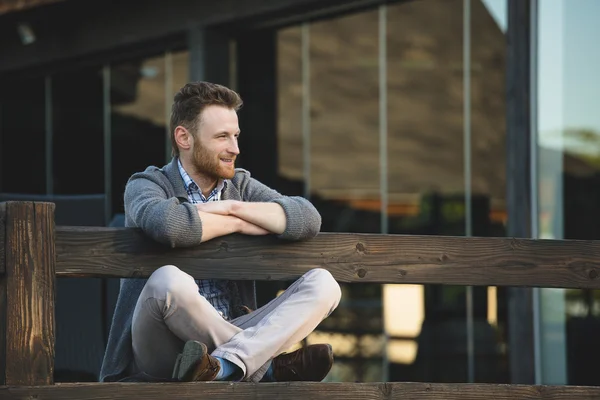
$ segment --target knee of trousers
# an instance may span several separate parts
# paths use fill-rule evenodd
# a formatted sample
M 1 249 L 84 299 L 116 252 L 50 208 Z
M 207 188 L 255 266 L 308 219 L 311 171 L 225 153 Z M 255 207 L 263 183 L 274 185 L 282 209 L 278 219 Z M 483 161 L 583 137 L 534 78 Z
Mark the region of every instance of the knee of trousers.
M 161 294 L 173 296 L 186 296 L 189 294 L 196 293 L 198 288 L 193 278 L 188 274 L 184 272 L 174 265 L 166 265 L 155 270 L 149 278 L 146 284 L 147 289 L 157 295 Z
M 306 273 L 305 276 L 306 282 L 310 285 L 310 289 L 313 293 L 315 300 L 321 305 L 326 308 L 328 313 L 329 313 L 338 306 L 341 298 L 341 289 L 339 284 L 328 270 L 320 268 L 315 268 Z

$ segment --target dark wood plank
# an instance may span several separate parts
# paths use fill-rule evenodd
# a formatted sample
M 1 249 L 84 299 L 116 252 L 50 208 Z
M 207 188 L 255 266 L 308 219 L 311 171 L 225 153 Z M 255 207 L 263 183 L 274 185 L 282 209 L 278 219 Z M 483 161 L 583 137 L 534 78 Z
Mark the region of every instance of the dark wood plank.
M 57 227 L 57 275 L 64 276 L 148 277 L 158 266 L 174 264 L 198 278 L 210 278 L 274 280 L 289 280 L 315 267 L 327 268 L 340 282 L 423 283 L 474 285 L 499 285 L 561 287 L 568 288 L 600 288 L 600 241 L 571 241 L 494 238 L 321 233 L 313 240 L 298 242 L 284 242 L 271 237 L 247 237 L 235 235 L 215 239 L 192 248 L 171 249 L 153 242 L 137 230 L 122 228 Z
M 296 399 L 333 400 L 337 399 L 350 400 L 408 400 L 415 399 L 460 400 L 474 399 L 487 400 L 491 398 L 495 400 L 533 399 L 572 400 L 595 399 L 600 398 L 600 387 L 499 385 L 493 384 L 444 384 L 422 383 L 280 383 L 273 384 L 228 383 L 209 382 L 211 383 L 181 383 L 153 384 L 141 383 L 59 384 L 51 386 L 25 387 L 0 387 L 0 400 L 28 400 L 34 398 L 38 400 L 79 399 L 121 399 L 128 400 L 133 398 L 154 399 L 228 399 Z
M 1 201 L 0 206 L 0 275 L 4 274 L 5 270 L 5 227 L 6 203 Z
M 0 385 L 5 385 L 6 349 L 6 331 L 7 327 L 6 320 L 7 307 L 6 300 L 6 278 L 4 274 L 5 272 L 5 223 L 6 203 L 0 203 Z
M 30 385 L 51 384 L 53 380 L 54 350 L 54 304 L 55 260 L 54 237 L 54 203 L 8 202 L 6 208 L 6 265 L 7 295 L 6 384 L 13 385 Z
M 7 321 L 6 318 L 7 313 L 6 292 L 6 278 L 4 275 L 0 275 L 0 385 L 4 385 L 6 382 L 5 378 L 6 374 L 6 365 L 7 361 L 6 354 Z

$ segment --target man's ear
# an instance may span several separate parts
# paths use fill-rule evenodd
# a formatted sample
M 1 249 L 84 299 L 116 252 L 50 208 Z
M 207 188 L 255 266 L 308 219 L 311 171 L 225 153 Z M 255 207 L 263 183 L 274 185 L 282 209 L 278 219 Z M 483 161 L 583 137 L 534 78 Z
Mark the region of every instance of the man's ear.
M 174 133 L 175 141 L 180 149 L 181 150 L 188 150 L 192 147 L 193 143 L 193 138 L 191 134 L 185 127 L 181 126 L 177 126 Z

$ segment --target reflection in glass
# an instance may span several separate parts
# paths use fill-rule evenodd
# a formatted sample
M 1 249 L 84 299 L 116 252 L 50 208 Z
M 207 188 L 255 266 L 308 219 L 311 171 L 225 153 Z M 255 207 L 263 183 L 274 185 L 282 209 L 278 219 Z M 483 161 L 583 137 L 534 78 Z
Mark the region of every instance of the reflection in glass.
M 277 73 L 278 101 L 277 105 L 278 113 L 277 137 L 278 151 L 278 173 L 280 177 L 289 180 L 304 181 L 303 148 L 303 124 L 310 122 L 302 119 L 303 94 L 302 53 L 302 35 L 300 25 L 279 31 L 277 35 Z
M 507 43 L 506 36 L 508 9 L 507 0 L 488 0 L 484 1 L 471 1 L 471 45 L 470 78 L 471 172 L 472 234 L 476 236 L 488 236 L 499 237 L 506 236 L 506 221 L 507 217 L 506 200 L 506 62 Z M 507 335 L 506 316 L 506 287 L 473 287 L 473 328 L 475 357 L 474 376 L 476 382 L 489 382 L 508 383 Z
M 36 194 L 46 194 L 45 171 L 45 83 L 43 78 L 27 79 L 15 81 L 4 81 L 0 83 L 0 192 L 9 193 Z
M 464 152 L 464 106 L 471 107 L 472 153 L 473 165 L 471 195 L 472 233 L 480 236 L 504 235 L 505 212 L 505 96 L 504 78 L 506 5 L 494 0 L 473 2 L 471 31 L 481 39 L 474 40 L 471 59 L 472 103 L 465 106 L 463 86 L 463 0 L 431 0 L 420 2 L 404 2 L 387 6 L 387 140 L 389 233 L 464 235 L 466 223 Z M 378 9 L 278 31 L 278 119 L 279 175 L 290 181 L 305 182 L 312 200 L 324 217 L 322 231 L 379 233 L 383 229 L 380 217 L 381 206 L 379 121 L 379 26 Z M 306 342 L 328 341 L 334 345 L 337 363 L 327 380 L 350 381 L 356 380 L 427 381 L 447 382 L 467 380 L 466 288 L 457 286 L 383 285 L 343 285 L 343 303 Z M 502 321 L 498 288 L 475 288 L 474 327 L 476 381 L 502 382 L 507 372 L 503 368 Z M 311 113 L 303 113 L 308 103 Z
M 323 216 L 322 231 L 361 232 L 380 232 L 379 197 L 378 83 L 377 10 L 319 22 L 302 27 L 298 26 L 279 31 L 277 36 L 278 72 L 278 116 L 279 176 L 289 182 L 302 182 L 310 188 L 311 199 Z M 337 363 L 327 379 L 333 381 L 381 381 L 384 338 L 382 334 L 381 285 L 342 285 L 344 303 L 307 338 L 307 343 L 327 341 L 333 345 Z M 303 108 L 310 103 L 310 113 L 303 113 Z M 303 137 L 310 131 L 309 144 Z
M 310 108 L 310 178 L 311 198 L 323 216 L 322 230 L 338 232 L 366 232 L 379 233 L 381 229 L 379 211 L 380 193 L 379 170 L 379 124 L 378 11 L 374 10 L 310 24 L 309 60 Z M 319 329 L 335 337 L 357 342 L 350 353 L 343 353 L 343 341 L 337 340 L 332 343 L 340 359 L 330 377 L 345 381 L 379 381 L 382 376 L 384 343 L 381 292 L 381 284 L 343 285 L 343 302 L 335 313 L 321 325 Z
M 539 236 L 544 238 L 571 239 L 600 239 L 600 190 L 600 116 L 597 97 L 600 86 L 598 75 L 600 68 L 600 53 L 596 50 L 600 32 L 597 17 L 600 13 L 600 3 L 595 0 L 566 1 L 562 0 L 543 0 L 539 2 L 538 89 L 538 204 Z M 555 384 L 600 385 L 600 378 L 588 367 L 600 357 L 600 353 L 594 341 L 600 332 L 600 291 L 578 290 L 542 289 L 540 298 L 542 367 L 542 383 Z
M 167 118 L 165 128 L 165 142 L 166 150 L 165 158 L 167 162 L 171 160 L 171 150 L 172 146 L 170 136 L 170 131 L 169 120 L 174 97 L 179 90 L 189 82 L 189 67 L 190 63 L 189 56 L 189 50 L 169 53 L 166 61 L 167 65 L 166 88 L 166 114 Z
M 114 214 L 123 212 L 123 203 L 122 198 L 126 182 L 132 174 L 144 170 L 148 165 L 163 166 L 165 159 L 165 135 L 167 120 L 165 98 L 165 59 L 163 55 L 153 58 L 133 60 L 117 65 L 111 66 L 110 77 L 111 124 L 112 146 L 112 209 Z
M 462 33 L 463 29 L 462 0 L 432 1 L 400 3 L 389 5 L 387 11 L 387 63 L 388 163 L 389 167 L 388 212 L 390 233 L 464 235 L 465 221 L 463 145 L 463 81 L 462 77 L 463 41 Z M 433 381 L 437 382 L 466 381 L 466 360 L 465 287 L 418 286 L 420 290 L 386 285 L 386 292 L 404 300 L 386 303 L 386 321 L 396 319 L 414 327 L 397 333 L 395 329 L 389 330 L 390 344 L 388 351 L 390 362 L 389 380 Z M 422 314 L 408 316 L 403 314 L 408 310 L 422 310 Z
M 481 1 L 470 1 L 471 67 L 469 72 L 471 103 L 466 105 L 464 93 L 463 0 L 432 0 L 388 5 L 387 59 L 389 192 L 389 233 L 446 235 L 459 236 L 466 234 L 466 214 L 471 214 L 471 234 L 480 236 L 503 235 L 505 186 L 505 103 L 504 80 L 505 38 L 499 27 L 503 17 L 498 2 L 494 2 L 493 12 Z M 418 330 L 413 329 L 398 333 L 392 327 L 389 332 L 391 339 L 388 351 L 390 362 L 390 380 L 404 380 L 450 382 L 464 382 L 468 380 L 467 361 L 466 287 L 427 285 L 419 292 L 390 284 L 385 290 L 403 298 L 402 307 L 392 306 L 386 312 L 386 321 L 396 318 L 407 324 L 418 324 Z M 497 294 L 496 288 L 473 288 L 474 319 L 473 324 L 475 381 L 492 382 L 503 381 L 502 356 L 499 352 Z M 467 172 L 471 178 L 470 194 L 465 193 L 465 124 L 470 124 L 471 140 L 469 144 L 472 170 Z M 403 316 L 405 309 L 423 310 L 423 315 Z M 469 121 L 465 120 L 465 106 L 470 108 Z M 466 197 L 470 195 L 471 210 L 467 210 Z

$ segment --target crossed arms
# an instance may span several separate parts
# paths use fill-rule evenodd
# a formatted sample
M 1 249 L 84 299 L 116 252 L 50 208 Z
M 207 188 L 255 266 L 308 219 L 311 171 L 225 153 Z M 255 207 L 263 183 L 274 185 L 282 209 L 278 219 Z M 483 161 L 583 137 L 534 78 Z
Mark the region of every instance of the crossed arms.
M 280 234 L 284 232 L 286 227 L 286 218 L 284 210 L 278 203 L 266 202 L 245 202 L 233 200 L 223 200 L 219 201 L 204 203 L 195 205 L 202 223 L 202 234 L 201 243 L 217 237 L 233 233 L 240 233 L 250 235 L 263 235 L 271 233 Z
M 190 247 L 214 238 L 232 233 L 240 233 L 254 235 L 263 235 L 272 233 L 285 240 L 303 240 L 316 236 L 321 228 L 321 216 L 314 206 L 306 199 L 298 196 L 284 196 L 250 177 L 248 172 L 239 171 L 231 182 L 229 199 L 201 204 L 192 204 L 181 199 L 187 195 L 182 187 L 176 192 L 166 175 L 170 175 L 173 180 L 180 179 L 176 167 L 168 166 L 166 174 L 154 167 L 143 172 L 134 174 L 127 183 L 124 195 L 126 226 L 140 228 L 147 235 L 159 242 L 172 247 Z

